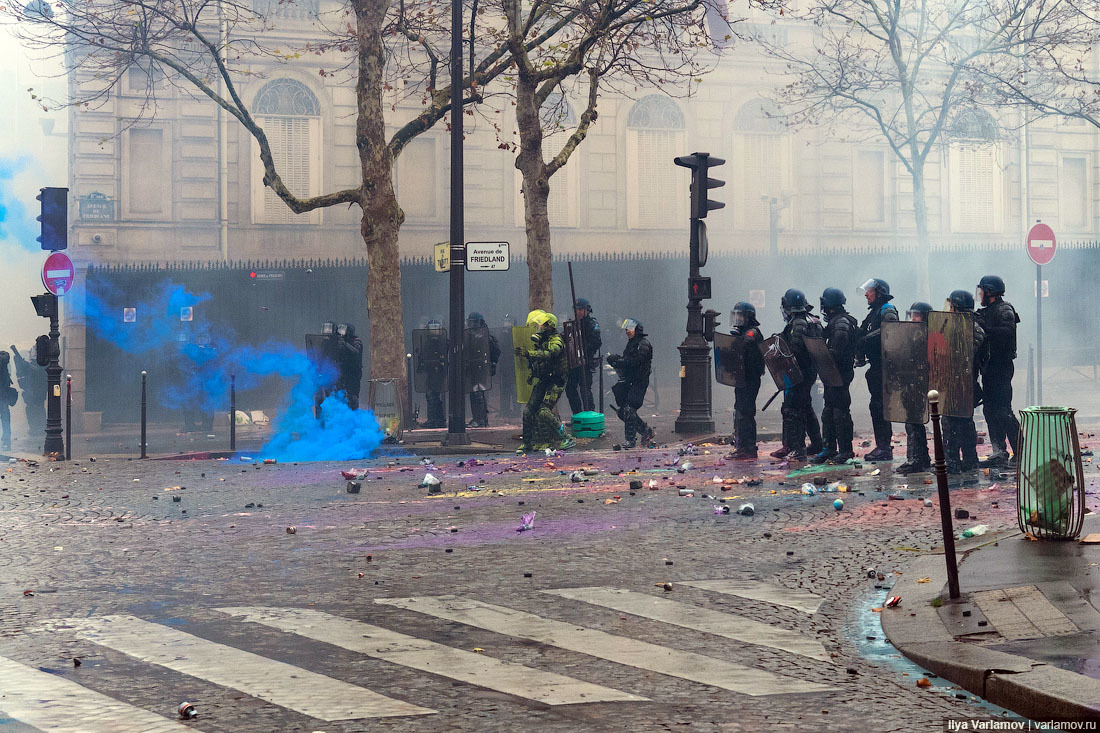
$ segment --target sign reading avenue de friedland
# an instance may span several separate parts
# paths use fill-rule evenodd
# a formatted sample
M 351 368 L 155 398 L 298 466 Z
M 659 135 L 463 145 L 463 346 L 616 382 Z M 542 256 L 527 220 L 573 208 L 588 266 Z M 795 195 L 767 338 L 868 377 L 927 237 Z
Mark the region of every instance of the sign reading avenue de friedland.
M 466 267 L 467 271 L 505 271 L 509 269 L 509 242 L 468 242 L 466 248 L 467 258 Z

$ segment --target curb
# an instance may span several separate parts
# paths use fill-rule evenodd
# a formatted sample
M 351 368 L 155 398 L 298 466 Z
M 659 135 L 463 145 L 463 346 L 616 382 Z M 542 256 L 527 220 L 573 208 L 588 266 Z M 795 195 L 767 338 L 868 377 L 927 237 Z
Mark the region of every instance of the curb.
M 893 588 L 892 595 L 900 595 L 906 605 L 893 609 L 883 609 L 880 620 L 885 637 L 906 657 L 941 677 L 988 701 L 1036 721 L 1100 721 L 1100 680 L 1065 670 L 1022 656 L 994 650 L 974 644 L 957 642 L 944 625 L 932 603 L 934 598 L 943 598 L 945 603 L 947 576 L 941 548 L 938 553 L 923 555 L 910 564 Z M 966 555 L 991 541 L 990 536 L 957 552 L 960 564 L 965 561 Z M 919 584 L 916 579 L 929 576 L 932 582 Z

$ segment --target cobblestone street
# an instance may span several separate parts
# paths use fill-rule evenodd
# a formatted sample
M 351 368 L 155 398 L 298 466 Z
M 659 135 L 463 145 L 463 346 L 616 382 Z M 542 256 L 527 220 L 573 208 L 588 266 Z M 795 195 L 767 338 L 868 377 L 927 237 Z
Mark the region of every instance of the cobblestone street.
M 991 709 L 945 684 L 923 690 L 883 644 L 871 606 L 881 606 L 891 582 L 914 555 L 939 543 L 939 514 L 929 474 L 894 478 L 888 466 L 823 470 L 817 474 L 851 489 L 805 495 L 787 466 L 726 462 L 720 445 L 680 457 L 675 448 L 526 457 L 438 458 L 429 470 L 443 481 L 439 495 L 418 487 L 426 471 L 419 458 L 390 456 L 356 464 L 270 464 L 254 461 L 107 461 L 8 465 L 0 487 L 0 730 L 165 731 L 186 727 L 203 731 L 826 730 L 941 731 L 945 717 L 992 716 Z M 1015 525 L 1014 491 L 983 475 L 979 483 L 952 491 L 953 505 L 969 511 L 993 529 Z M 179 722 L 175 709 L 183 700 L 195 703 L 199 717 Z M 359 493 L 348 493 L 342 471 L 364 472 Z M 533 528 L 518 532 L 523 514 L 534 511 Z M 751 517 L 735 513 L 747 501 L 756 509 Z

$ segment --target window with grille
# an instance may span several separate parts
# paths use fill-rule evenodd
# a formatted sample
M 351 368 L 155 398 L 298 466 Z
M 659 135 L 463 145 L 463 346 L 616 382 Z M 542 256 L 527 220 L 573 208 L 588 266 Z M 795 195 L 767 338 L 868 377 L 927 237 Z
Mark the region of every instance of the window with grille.
M 253 105 L 253 111 L 257 122 L 264 130 L 269 143 L 275 168 L 287 189 L 298 197 L 318 196 L 321 186 L 321 135 L 319 103 L 313 93 L 301 83 L 290 79 L 279 79 L 268 83 L 260 91 Z M 320 209 L 301 215 L 293 213 L 271 188 L 263 184 L 264 170 L 260 160 L 258 143 L 253 142 L 253 223 L 278 223 L 311 224 L 320 223 Z
M 690 174 L 687 170 L 676 166 L 673 161 L 676 156 L 684 154 L 685 122 L 682 112 L 672 99 L 661 95 L 647 95 L 634 104 L 627 117 L 627 142 L 629 222 L 632 228 L 649 228 L 664 229 L 680 227 L 687 223 L 688 214 L 687 209 Z
M 736 170 L 736 202 L 735 217 L 738 228 L 749 230 L 766 230 L 770 228 L 770 198 L 781 198 L 789 187 L 789 137 L 785 134 L 786 128 L 775 105 L 767 100 L 755 99 L 743 104 L 734 121 L 736 159 L 742 163 Z M 786 217 L 787 208 L 783 207 L 781 217 Z
M 955 232 L 995 232 L 1001 230 L 1002 182 L 1002 171 L 999 157 L 998 128 L 991 115 L 983 110 L 969 109 L 960 112 L 953 121 L 950 132 L 953 139 L 950 148 L 951 226 Z
M 1062 162 L 1062 169 L 1060 178 L 1062 190 L 1062 194 L 1060 198 L 1061 206 L 1061 225 L 1063 229 L 1075 231 L 1089 231 L 1089 209 L 1087 175 L 1087 160 L 1083 157 L 1063 157 Z

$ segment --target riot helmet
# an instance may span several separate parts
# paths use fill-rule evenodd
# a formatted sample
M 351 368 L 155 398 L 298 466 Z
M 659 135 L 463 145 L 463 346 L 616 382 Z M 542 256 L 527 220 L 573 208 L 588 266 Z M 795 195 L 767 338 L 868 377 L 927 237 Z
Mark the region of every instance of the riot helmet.
M 794 313 L 805 313 L 808 309 L 807 302 L 804 293 L 797 289 L 791 289 L 787 290 L 782 297 L 781 302 L 781 309 L 785 319 L 789 320 Z
M 640 333 L 644 333 L 642 324 L 639 320 L 632 318 L 628 318 L 623 321 L 622 326 L 628 337 L 629 338 L 633 338 Z
M 873 292 L 875 301 L 881 300 L 888 301 L 894 297 L 890 294 L 890 289 L 887 282 L 878 278 L 871 278 L 859 287 L 859 290 L 865 295 Z
M 345 324 L 344 331 L 343 335 L 348 339 L 354 339 L 356 336 L 356 330 L 353 324 L 347 323 L 349 324 Z
M 486 325 L 484 317 L 481 313 L 476 311 L 474 312 L 470 312 L 467 318 L 467 328 L 478 328 Z
M 333 321 L 327 321 L 322 324 L 321 333 L 323 335 L 332 335 L 336 333 L 337 329 L 337 324 Z
M 585 315 L 590 315 L 592 312 L 592 307 L 590 301 L 585 298 L 577 298 L 574 307 L 575 311 L 581 312 Z
M 734 306 L 730 314 L 730 322 L 732 327 L 742 328 L 756 323 L 756 311 L 755 306 L 747 302 L 738 302 Z
M 841 289 L 831 287 L 824 290 L 820 299 L 820 305 L 823 312 L 833 308 L 844 306 L 846 303 L 846 297 Z
M 998 296 L 1003 296 L 1006 291 L 1004 280 L 1000 277 L 995 275 L 986 275 L 981 278 L 975 292 L 975 297 L 982 305 L 986 305 L 986 299 L 991 300 Z
M 343 337 L 347 335 L 348 324 L 342 323 L 337 325 L 336 332 L 339 336 Z
M 429 330 L 442 330 L 443 326 L 440 320 L 436 318 L 432 318 L 426 324 L 425 328 Z
M 951 292 L 946 303 L 949 309 L 959 312 L 971 312 L 974 310 L 975 302 L 974 296 L 968 291 L 959 289 Z
M 933 311 L 933 307 L 928 303 L 920 301 L 913 303 L 907 311 L 906 316 L 909 321 L 923 322 L 926 320 L 927 314 Z

